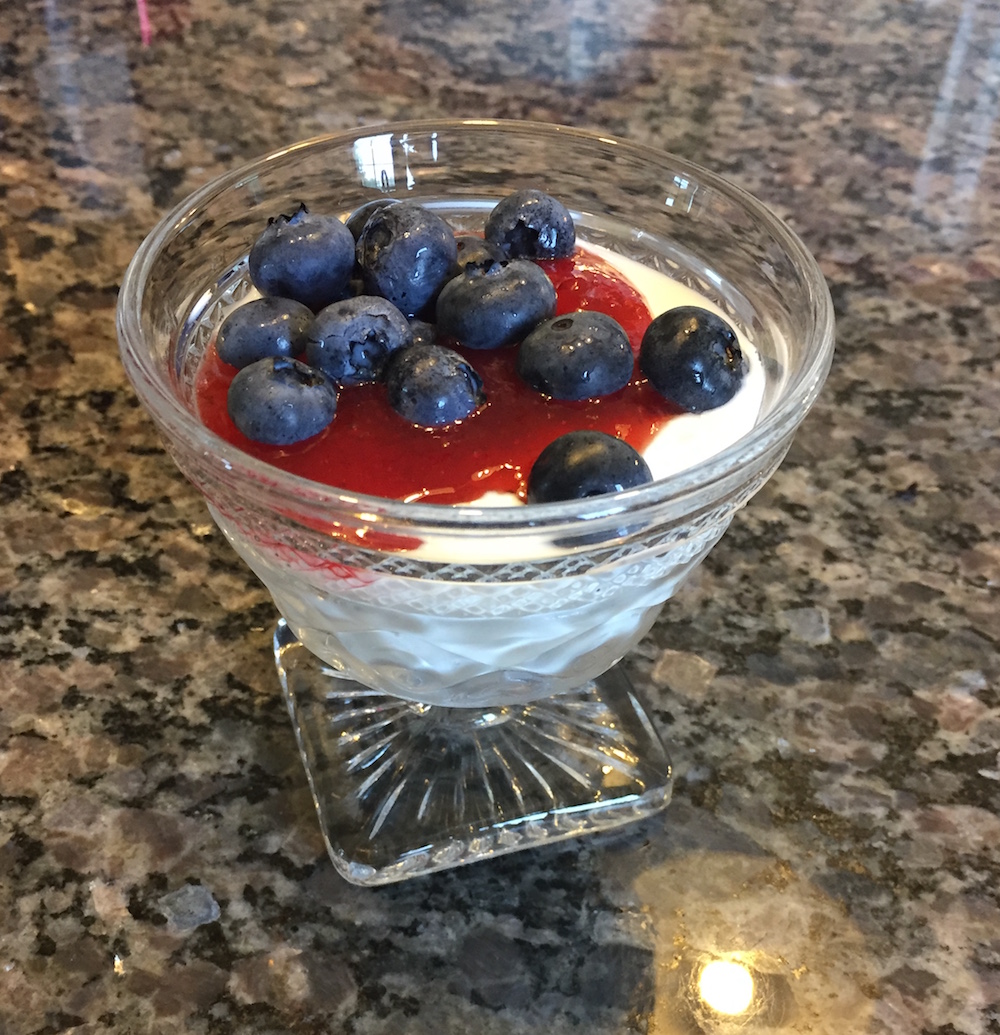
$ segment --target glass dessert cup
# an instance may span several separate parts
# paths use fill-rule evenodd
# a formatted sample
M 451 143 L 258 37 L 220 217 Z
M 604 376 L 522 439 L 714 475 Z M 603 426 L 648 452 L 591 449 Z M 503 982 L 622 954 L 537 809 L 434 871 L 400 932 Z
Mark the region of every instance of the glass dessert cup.
M 285 148 L 213 181 L 169 213 L 141 244 L 124 278 L 118 305 L 119 338 L 126 371 L 180 469 L 204 495 L 215 522 L 270 592 L 281 615 L 274 637 L 275 660 L 331 859 L 345 878 L 359 884 L 381 884 L 629 822 L 655 813 L 669 802 L 671 768 L 659 736 L 616 663 L 650 630 L 662 605 L 725 532 L 733 516 L 775 471 L 826 377 L 833 350 L 832 304 L 819 268 L 793 233 L 759 202 L 717 176 L 669 154 L 559 126 L 479 121 L 415 122 L 335 134 Z M 246 268 L 248 249 L 269 218 L 299 205 L 343 216 L 384 193 L 433 206 L 458 229 L 478 230 L 494 202 L 526 185 L 549 191 L 573 211 L 579 238 L 639 261 L 692 287 L 720 308 L 763 358 L 767 388 L 754 430 L 710 459 L 677 475 L 621 494 L 526 507 L 441 506 L 346 493 L 281 471 L 238 450 L 206 429 L 196 414 L 195 377 L 220 320 L 251 291 Z

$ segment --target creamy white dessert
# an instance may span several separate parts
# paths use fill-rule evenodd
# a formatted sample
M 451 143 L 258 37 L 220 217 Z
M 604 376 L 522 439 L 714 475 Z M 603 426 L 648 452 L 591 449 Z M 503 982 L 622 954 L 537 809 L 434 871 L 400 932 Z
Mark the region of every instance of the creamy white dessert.
M 328 553 L 266 542 L 214 506 L 212 514 L 238 552 L 264 583 L 296 636 L 334 672 L 390 694 L 428 704 L 456 706 L 493 706 L 525 702 L 581 685 L 609 668 L 651 627 L 662 605 L 726 530 L 728 516 L 690 531 L 686 537 L 623 547 L 619 555 L 596 565 L 578 562 L 588 547 L 577 547 L 574 555 L 544 535 L 448 535 L 406 553 L 415 563 L 411 574 L 397 568 L 392 574 L 350 565 L 350 553 L 334 540 Z M 664 478 L 709 459 L 750 432 L 759 416 L 766 376 L 754 344 L 741 337 L 740 344 L 749 361 L 749 372 L 735 398 L 717 410 L 672 418 L 643 453 L 655 478 Z M 643 294 L 654 316 L 678 305 L 698 305 L 726 315 L 695 291 L 644 265 L 601 248 L 585 245 L 613 264 Z M 516 497 L 493 495 L 471 506 L 520 505 Z M 491 566 L 487 572 L 470 574 L 470 566 Z

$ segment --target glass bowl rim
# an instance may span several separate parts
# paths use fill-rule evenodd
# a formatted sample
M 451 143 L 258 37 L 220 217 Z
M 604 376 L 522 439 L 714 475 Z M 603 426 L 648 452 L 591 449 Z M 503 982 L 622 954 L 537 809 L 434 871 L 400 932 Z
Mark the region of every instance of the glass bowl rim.
M 812 406 L 831 366 L 834 344 L 834 311 L 828 287 L 816 260 L 795 232 L 762 201 L 717 173 L 673 153 L 602 132 L 552 123 L 498 119 L 416 119 L 372 124 L 313 136 L 268 152 L 210 180 L 171 208 L 145 236 L 125 271 L 118 297 L 116 318 L 121 358 L 140 400 L 168 436 L 195 447 L 229 473 L 247 478 L 270 495 L 334 511 L 364 512 L 400 526 L 470 534 L 476 531 L 526 532 L 674 504 L 707 492 L 790 436 Z M 212 200 L 247 181 L 268 166 L 305 151 L 326 149 L 374 134 L 419 134 L 444 130 L 491 131 L 571 137 L 583 144 L 612 146 L 646 161 L 666 164 L 719 193 L 764 224 L 810 287 L 813 334 L 805 362 L 770 412 L 751 431 L 701 465 L 623 492 L 579 500 L 495 507 L 457 506 L 404 501 L 342 490 L 285 471 L 249 455 L 209 430 L 183 405 L 157 370 L 150 350 L 145 348 L 141 317 L 143 295 L 149 272 L 161 249 Z

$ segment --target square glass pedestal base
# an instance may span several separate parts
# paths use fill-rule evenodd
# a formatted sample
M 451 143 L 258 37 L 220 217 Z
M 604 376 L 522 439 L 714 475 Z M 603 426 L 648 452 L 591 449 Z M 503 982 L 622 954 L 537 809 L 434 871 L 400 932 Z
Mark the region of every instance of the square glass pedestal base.
M 274 634 L 275 660 L 325 840 L 335 867 L 347 881 L 361 885 L 385 884 L 503 854 L 616 827 L 655 814 L 669 802 L 672 777 L 666 750 L 624 675 L 616 668 L 577 690 L 527 704 L 488 709 L 429 706 L 389 696 L 339 676 L 303 646 L 281 620 Z

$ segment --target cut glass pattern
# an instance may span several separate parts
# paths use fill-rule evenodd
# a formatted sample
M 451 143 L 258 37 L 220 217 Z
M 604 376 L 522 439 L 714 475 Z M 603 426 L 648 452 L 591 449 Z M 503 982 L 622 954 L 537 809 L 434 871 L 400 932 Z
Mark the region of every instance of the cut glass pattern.
M 529 704 L 491 709 L 434 707 L 403 701 L 337 676 L 296 640 L 285 623 L 279 623 L 274 639 L 275 659 L 329 854 L 340 873 L 353 884 L 376 885 L 615 827 L 651 816 L 666 806 L 670 796 L 671 768 L 662 743 L 624 676 L 616 668 L 576 691 Z

